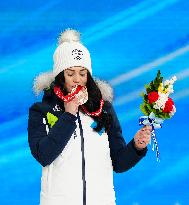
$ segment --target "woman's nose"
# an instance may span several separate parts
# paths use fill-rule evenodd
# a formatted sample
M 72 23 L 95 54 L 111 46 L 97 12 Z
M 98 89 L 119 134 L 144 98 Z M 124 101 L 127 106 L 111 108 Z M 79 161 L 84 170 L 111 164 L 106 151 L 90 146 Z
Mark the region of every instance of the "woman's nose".
M 80 81 L 80 79 L 78 75 L 75 75 L 74 79 L 74 83 L 79 83 Z

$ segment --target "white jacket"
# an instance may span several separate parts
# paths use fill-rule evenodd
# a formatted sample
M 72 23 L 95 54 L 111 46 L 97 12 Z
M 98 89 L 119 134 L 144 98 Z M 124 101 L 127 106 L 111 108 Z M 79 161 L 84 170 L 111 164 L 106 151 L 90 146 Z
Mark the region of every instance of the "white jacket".
M 94 120 L 90 117 L 79 112 L 80 117 L 83 131 L 83 138 L 81 137 L 80 132 L 79 124 L 78 120 L 76 121 L 77 125 L 76 132 L 76 136 L 74 139 L 74 132 L 72 135 L 66 146 L 60 155 L 49 165 L 42 167 L 41 189 L 40 198 L 40 205 L 83 205 L 84 180 L 86 184 L 86 205 L 115 205 L 115 195 L 113 181 L 113 171 L 112 162 L 110 157 L 110 153 L 108 137 L 105 131 L 101 136 L 90 127 Z M 85 167 L 85 178 L 86 179 L 82 179 L 82 163 Z M 83 160 L 82 153 L 82 148 L 84 151 L 84 158 Z

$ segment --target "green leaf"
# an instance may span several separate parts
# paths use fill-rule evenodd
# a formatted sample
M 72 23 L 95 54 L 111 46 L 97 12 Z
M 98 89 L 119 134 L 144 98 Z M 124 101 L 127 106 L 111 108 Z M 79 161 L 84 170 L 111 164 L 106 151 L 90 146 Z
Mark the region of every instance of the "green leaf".
M 148 113 L 145 108 L 143 103 L 142 105 L 141 103 L 140 108 L 140 110 L 146 115 L 148 115 Z
M 154 90 L 158 91 L 158 86 L 159 88 L 160 83 L 162 83 L 163 79 L 163 77 L 161 77 L 161 73 L 159 69 L 156 77 L 153 82 L 154 86 Z
M 140 96 L 144 97 L 145 93 L 143 91 L 142 93 L 141 91 Z

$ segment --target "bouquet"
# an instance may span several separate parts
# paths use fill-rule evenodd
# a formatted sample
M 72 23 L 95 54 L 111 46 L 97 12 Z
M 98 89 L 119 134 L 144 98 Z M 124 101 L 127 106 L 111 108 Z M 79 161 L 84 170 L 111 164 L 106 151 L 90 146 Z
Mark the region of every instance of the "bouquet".
M 140 106 L 141 111 L 145 114 L 145 116 L 141 116 L 139 120 L 139 125 L 151 125 L 152 127 L 151 136 L 153 140 L 153 145 L 152 149 L 154 152 L 154 146 L 156 150 L 156 153 L 157 161 L 160 161 L 158 146 L 158 145 L 155 133 L 155 129 L 163 128 L 162 127 L 161 123 L 162 124 L 164 120 L 173 117 L 176 111 L 176 109 L 175 105 L 173 101 L 169 96 L 170 94 L 174 92 L 173 87 L 174 82 L 178 79 L 174 76 L 169 80 L 165 80 L 163 83 L 163 77 L 161 77 L 161 74 L 159 69 L 156 78 L 148 84 L 145 85 L 146 91 L 146 93 L 142 92 L 141 95 L 143 98 L 143 102 Z

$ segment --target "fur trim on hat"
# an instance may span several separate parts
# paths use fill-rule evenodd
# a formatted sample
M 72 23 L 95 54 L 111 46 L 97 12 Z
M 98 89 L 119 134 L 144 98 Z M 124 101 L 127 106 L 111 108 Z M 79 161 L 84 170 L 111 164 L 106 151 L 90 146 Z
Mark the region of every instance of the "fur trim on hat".
M 50 84 L 54 81 L 54 77 L 52 73 L 53 72 L 45 72 L 40 74 L 34 79 L 33 90 L 37 97 L 37 95 L 46 88 L 50 86 Z M 113 89 L 111 85 L 106 81 L 101 80 L 96 78 L 94 78 L 96 84 L 100 90 L 102 95 L 103 100 L 111 102 L 113 101 L 114 94 L 113 93 Z

